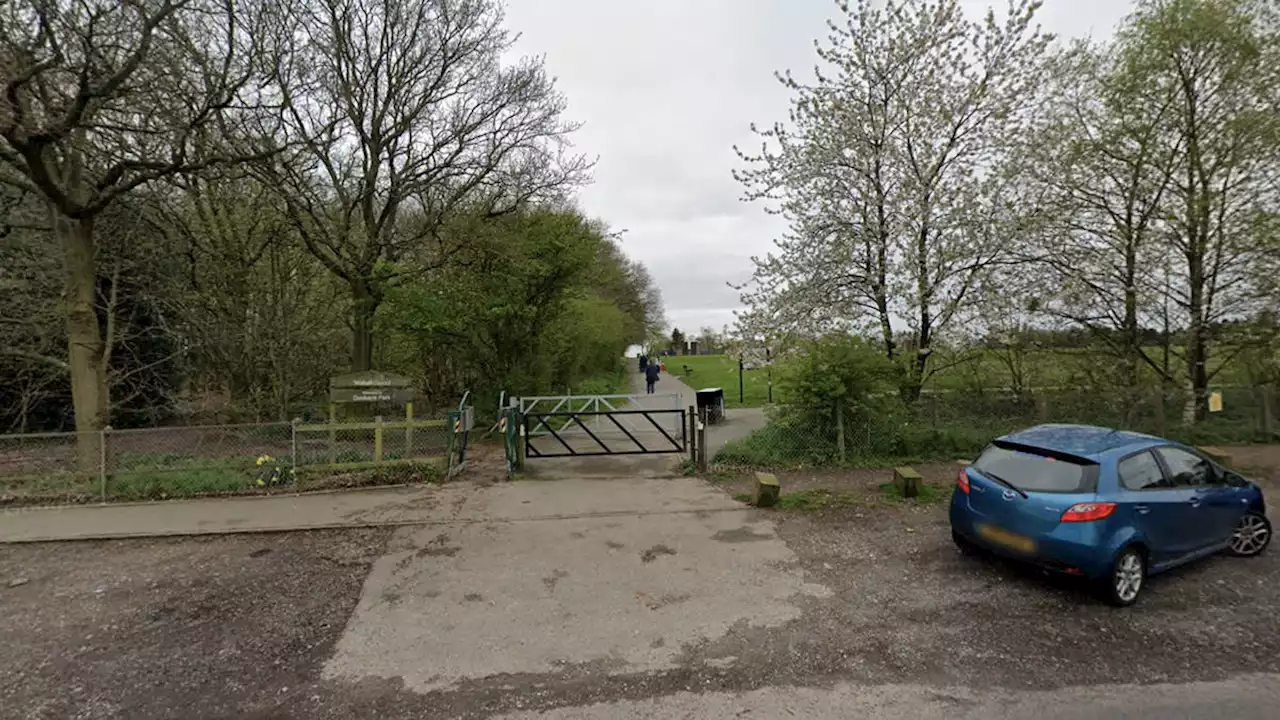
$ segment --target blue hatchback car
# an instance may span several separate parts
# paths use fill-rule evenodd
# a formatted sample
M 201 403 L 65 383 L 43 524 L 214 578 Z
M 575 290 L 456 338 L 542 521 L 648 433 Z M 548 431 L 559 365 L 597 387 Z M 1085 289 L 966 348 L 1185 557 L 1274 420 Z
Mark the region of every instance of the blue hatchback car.
M 1260 487 L 1213 462 L 1192 448 L 1149 435 L 1081 425 L 1042 425 L 1000 437 L 959 474 L 949 510 L 954 541 L 964 551 L 984 549 L 1050 570 L 1095 581 L 1106 600 L 1125 607 L 1136 602 L 1148 576 L 1224 550 L 1245 557 L 1258 555 L 1268 546 L 1272 533 Z

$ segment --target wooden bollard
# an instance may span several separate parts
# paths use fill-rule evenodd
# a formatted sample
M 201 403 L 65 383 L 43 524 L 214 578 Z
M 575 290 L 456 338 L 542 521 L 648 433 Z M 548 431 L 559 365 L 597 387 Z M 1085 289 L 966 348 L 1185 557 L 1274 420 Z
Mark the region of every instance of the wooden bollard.
M 772 507 L 777 503 L 780 495 L 780 484 L 776 476 L 770 473 L 756 472 L 757 486 L 755 505 L 758 507 Z
M 899 467 L 894 469 L 894 483 L 903 498 L 912 498 L 917 497 L 919 493 L 919 489 L 922 479 L 919 473 L 912 468 L 908 467 Z

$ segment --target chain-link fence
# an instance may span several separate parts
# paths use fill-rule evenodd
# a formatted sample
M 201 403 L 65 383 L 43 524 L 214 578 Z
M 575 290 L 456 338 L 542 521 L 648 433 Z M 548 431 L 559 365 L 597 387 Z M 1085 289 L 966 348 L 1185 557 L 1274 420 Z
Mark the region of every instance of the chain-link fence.
M 297 491 L 303 486 L 351 486 L 430 478 L 435 464 L 449 453 L 454 434 L 443 420 L 311 425 L 297 422 L 111 430 L 89 433 L 0 435 L 0 505 L 108 500 L 141 500 L 248 492 Z
M 1146 432 L 1197 445 L 1280 441 L 1275 415 L 1276 391 L 1269 387 L 1232 387 L 1216 389 L 1222 404 L 1191 423 L 1184 422 L 1185 394 L 1175 390 L 1150 390 L 1129 394 L 1081 389 L 1057 389 L 1017 394 L 928 393 L 910 405 L 886 403 L 879 407 L 823 413 L 808 412 L 781 406 L 770 410 L 770 423 L 752 435 L 724 446 L 713 459 L 716 464 L 758 467 L 888 462 L 906 459 L 955 459 L 971 457 L 995 437 L 1040 423 L 1081 423 Z

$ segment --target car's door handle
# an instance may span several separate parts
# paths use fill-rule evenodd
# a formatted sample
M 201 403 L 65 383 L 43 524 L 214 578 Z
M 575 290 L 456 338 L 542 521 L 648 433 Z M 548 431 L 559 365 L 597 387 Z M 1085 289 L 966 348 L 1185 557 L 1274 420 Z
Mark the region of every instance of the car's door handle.
M 1140 504 L 1135 506 L 1135 511 L 1140 514 L 1149 514 L 1150 510 L 1149 506 L 1144 504 Z
M 1201 498 L 1197 497 L 1192 497 L 1188 502 L 1192 507 L 1196 507 L 1200 506 L 1201 502 Z

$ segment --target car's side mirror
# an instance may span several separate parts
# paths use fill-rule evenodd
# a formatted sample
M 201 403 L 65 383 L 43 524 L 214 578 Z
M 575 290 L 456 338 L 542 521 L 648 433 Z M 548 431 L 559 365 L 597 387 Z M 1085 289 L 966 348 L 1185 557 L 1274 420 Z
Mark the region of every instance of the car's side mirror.
M 1249 483 L 1245 478 L 1238 474 L 1229 470 L 1219 469 L 1220 477 L 1220 482 L 1233 487 L 1241 487 L 1245 486 Z

